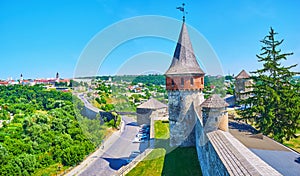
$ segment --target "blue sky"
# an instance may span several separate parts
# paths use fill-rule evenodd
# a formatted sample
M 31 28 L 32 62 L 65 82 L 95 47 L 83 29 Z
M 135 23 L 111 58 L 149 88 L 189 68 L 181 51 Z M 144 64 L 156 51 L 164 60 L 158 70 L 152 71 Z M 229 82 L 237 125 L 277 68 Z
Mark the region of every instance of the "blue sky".
M 17 80 L 22 72 L 25 78 L 54 77 L 57 71 L 63 77 L 68 78 L 72 77 L 78 61 L 83 51 L 94 37 L 110 26 L 124 19 L 145 15 L 156 15 L 169 17 L 181 20 L 181 13 L 176 9 L 183 1 L 167 0 L 162 1 L 156 0 L 147 1 L 133 0 L 127 1 L 115 0 L 25 0 L 0 0 L 0 79 L 11 77 Z M 204 1 L 189 0 L 185 2 L 188 13 L 186 23 L 200 32 L 210 44 L 219 58 L 224 74 L 230 73 L 236 75 L 241 69 L 252 71 L 262 66 L 257 62 L 256 54 L 260 53 L 261 42 L 259 42 L 268 32 L 271 26 L 279 33 L 277 39 L 285 39 L 281 49 L 285 52 L 295 52 L 284 64 L 289 65 L 299 63 L 300 53 L 300 32 L 299 13 L 300 1 L 292 0 L 287 1 L 279 0 L 232 0 L 222 1 L 218 0 Z M 168 56 L 172 56 L 175 48 L 174 42 L 149 37 L 129 41 L 114 49 L 101 65 L 98 74 L 109 75 L 124 73 L 135 74 L 135 67 L 122 68 L 125 62 L 136 66 L 137 74 L 142 73 L 143 65 L 154 65 L 153 71 L 161 72 L 168 67 Z M 150 59 L 156 56 L 149 53 L 142 57 L 143 53 L 148 51 L 162 53 L 157 56 L 166 57 L 166 62 L 153 63 Z M 151 68 L 145 68 L 144 73 L 151 72 Z M 135 62 L 129 60 L 139 55 Z M 173 31 L 179 33 L 180 28 Z M 300 71 L 299 66 L 294 70 Z M 160 65 L 158 69 L 155 66 Z

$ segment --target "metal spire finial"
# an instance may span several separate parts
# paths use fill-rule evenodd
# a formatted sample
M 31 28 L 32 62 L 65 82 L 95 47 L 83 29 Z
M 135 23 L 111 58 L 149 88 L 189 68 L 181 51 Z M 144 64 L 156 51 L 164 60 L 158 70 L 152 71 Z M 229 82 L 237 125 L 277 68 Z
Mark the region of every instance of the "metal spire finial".
M 185 22 L 185 14 L 187 14 L 187 12 L 186 12 L 184 7 L 185 5 L 185 3 L 183 3 L 182 6 L 175 8 L 178 9 L 183 13 L 183 22 Z

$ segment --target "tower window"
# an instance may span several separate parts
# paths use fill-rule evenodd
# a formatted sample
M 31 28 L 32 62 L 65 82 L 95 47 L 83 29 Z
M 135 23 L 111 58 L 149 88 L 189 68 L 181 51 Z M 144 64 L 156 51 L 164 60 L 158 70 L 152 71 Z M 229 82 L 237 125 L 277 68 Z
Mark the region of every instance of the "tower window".
M 172 87 L 174 87 L 175 83 L 174 84 L 174 80 L 172 80 Z
M 193 78 L 190 78 L 190 84 L 193 85 L 194 85 L 194 81 Z
M 204 84 L 204 78 L 202 76 L 201 80 L 201 84 Z
M 181 78 L 181 85 L 184 86 L 184 78 Z

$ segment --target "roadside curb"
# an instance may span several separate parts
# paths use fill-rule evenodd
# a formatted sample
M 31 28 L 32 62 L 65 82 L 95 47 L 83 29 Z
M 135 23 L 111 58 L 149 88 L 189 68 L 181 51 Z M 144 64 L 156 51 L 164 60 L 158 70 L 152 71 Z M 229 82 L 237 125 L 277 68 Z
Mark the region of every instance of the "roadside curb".
M 110 148 L 113 143 L 115 143 L 120 136 L 121 132 L 122 134 L 121 130 L 119 130 L 114 132 L 113 132 L 102 145 L 98 147 L 98 149 L 83 160 L 80 164 L 73 168 L 67 173 L 66 172 L 65 176 L 69 176 L 78 175 L 85 171 L 85 169 L 89 167 L 92 163 L 98 159 L 98 157 L 100 157 Z

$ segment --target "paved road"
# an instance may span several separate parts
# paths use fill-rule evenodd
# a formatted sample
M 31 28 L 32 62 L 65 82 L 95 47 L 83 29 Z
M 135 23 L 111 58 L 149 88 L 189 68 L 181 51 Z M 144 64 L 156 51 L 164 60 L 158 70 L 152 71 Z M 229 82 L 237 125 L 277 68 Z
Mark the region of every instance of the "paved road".
M 84 98 L 84 94 L 74 94 L 78 96 L 78 98 L 79 98 L 83 101 L 85 106 L 90 109 L 96 112 L 99 112 L 100 110 L 89 103 L 85 97 Z
M 81 172 L 80 176 L 107 176 L 114 175 L 117 170 L 124 165 L 126 165 L 126 160 L 130 154 L 132 150 L 140 150 L 142 153 L 147 147 L 147 143 L 132 143 L 133 140 L 139 129 L 134 120 L 128 117 L 124 116 L 122 118 L 125 124 L 125 128 L 123 132 L 122 132 L 117 140 L 109 147 L 104 154 L 100 156 L 92 163 L 86 168 L 84 172 Z
M 135 137 L 138 132 L 139 128 L 137 125 L 135 120 L 131 118 L 126 116 L 121 116 L 124 123 L 124 129 L 114 133 L 108 140 L 104 142 L 104 149 L 99 149 L 79 166 L 68 173 L 67 176 L 73 175 L 88 176 L 107 176 L 114 175 L 117 170 L 124 165 L 127 165 L 126 160 L 132 151 L 139 150 L 142 152 L 149 146 L 148 142 L 142 143 L 132 143 Z M 76 94 L 84 103 L 86 107 L 97 112 L 100 110 L 91 105 L 85 98 L 82 94 Z
M 293 151 L 282 151 L 270 150 L 250 149 L 250 150 L 275 169 L 279 172 L 285 176 L 299 176 L 300 174 L 300 154 Z
M 255 154 L 279 172 L 284 175 L 289 176 L 299 176 L 300 168 L 300 154 L 292 150 L 273 140 L 265 136 L 263 138 L 252 136 L 258 132 L 254 128 L 247 124 L 241 123 L 234 121 L 230 121 L 229 124 L 230 130 L 229 130 L 232 135 L 241 142 Z

